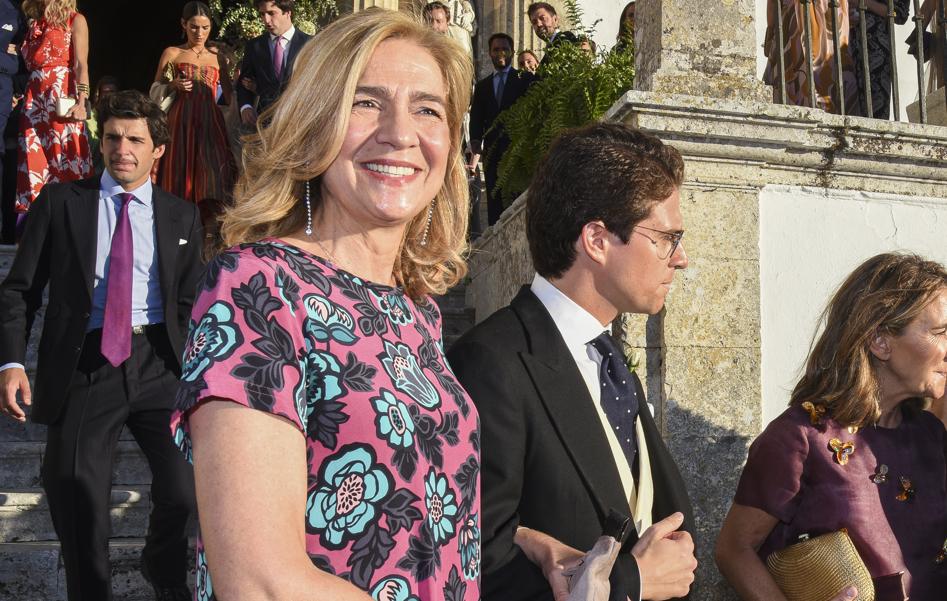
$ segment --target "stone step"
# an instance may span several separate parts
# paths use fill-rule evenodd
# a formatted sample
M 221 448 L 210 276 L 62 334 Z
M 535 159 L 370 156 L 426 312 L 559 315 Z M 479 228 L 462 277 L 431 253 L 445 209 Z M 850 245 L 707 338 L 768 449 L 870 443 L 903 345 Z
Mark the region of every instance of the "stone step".
M 0 600 L 25 600 L 66 601 L 66 584 L 59 543 L 55 542 L 0 543 Z M 110 551 L 113 595 L 116 601 L 154 601 L 154 592 L 140 574 L 140 557 L 144 542 L 141 538 L 110 539 Z M 189 585 L 193 586 L 193 545 L 189 561 Z
M 16 491 L 0 492 L 0 543 L 55 541 L 57 539 L 49 513 L 49 508 L 45 494 L 40 488 Z M 151 507 L 149 486 L 135 487 L 113 488 L 110 501 L 111 531 L 113 537 L 143 537 L 147 531 L 147 522 Z
M 0 489 L 9 490 L 36 488 L 41 487 L 40 470 L 45 443 L 32 441 L 4 443 L 0 457 Z M 151 484 L 151 471 L 136 442 L 124 440 L 118 442 L 113 463 L 113 485 L 133 486 Z
M 462 308 L 454 308 L 442 309 L 442 334 L 445 338 L 451 336 L 460 336 L 473 326 L 475 321 L 475 313 L 473 308 L 464 307 Z
M 11 419 L 6 416 L 0 416 L 0 454 L 3 454 L 3 444 L 9 442 L 46 442 L 46 425 L 33 423 L 29 418 L 31 411 L 31 407 L 25 406 L 24 409 L 27 416 L 27 420 L 24 424 Z M 125 441 L 132 441 L 135 439 L 127 428 L 123 428 L 119 439 Z
M 466 287 L 462 284 L 450 289 L 445 295 L 433 297 L 435 301 L 441 309 L 443 311 L 448 308 L 466 308 Z
M 46 425 L 36 424 L 27 419 L 27 423 L 20 423 L 4 415 L 0 417 L 0 454 L 3 454 L 2 448 L 4 443 L 11 442 L 45 442 L 46 438 Z M 27 415 L 29 415 L 29 407 L 26 408 Z

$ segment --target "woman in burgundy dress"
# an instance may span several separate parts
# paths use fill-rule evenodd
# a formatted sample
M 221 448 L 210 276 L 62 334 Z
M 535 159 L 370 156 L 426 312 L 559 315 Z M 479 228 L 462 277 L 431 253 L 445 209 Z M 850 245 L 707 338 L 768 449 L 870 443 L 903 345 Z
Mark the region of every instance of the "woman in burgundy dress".
M 171 141 L 160 163 L 157 182 L 160 187 L 182 198 L 199 204 L 206 231 L 216 231 L 216 217 L 222 203 L 229 202 L 237 172 L 223 115 L 217 105 L 217 90 L 220 83 L 224 102 L 229 103 L 232 90 L 225 55 L 215 46 L 206 45 L 211 32 L 210 9 L 203 2 L 187 2 L 182 11 L 182 24 L 186 37 L 185 44 L 166 48 L 160 59 L 155 81 L 166 84 L 169 94 L 173 89 L 174 99 L 168 111 L 168 117 Z
M 947 271 L 939 264 L 913 255 L 881 254 L 866 261 L 847 278 L 832 300 L 826 313 L 825 327 L 807 361 L 806 371 L 791 395 L 790 407 L 770 424 L 753 443 L 732 506 L 717 541 L 716 564 L 743 599 L 775 601 L 785 599 L 763 563 L 770 553 L 787 547 L 804 534 L 816 536 L 845 528 L 874 580 L 877 601 L 942 599 L 947 583 L 947 437 L 943 423 L 923 408 L 924 400 L 944 396 L 947 370 Z
M 26 213 L 44 185 L 50 182 L 64 182 L 88 177 L 93 173 L 88 139 L 85 134 L 86 104 L 89 95 L 88 52 L 88 26 L 84 17 L 76 11 L 76 0 L 28 0 L 22 4 L 24 13 L 29 20 L 28 30 L 21 47 L 21 52 L 30 74 L 23 101 L 20 125 L 20 158 L 18 170 L 16 210 L 21 214 Z M 70 98 L 77 101 L 61 115 L 57 111 L 62 99 Z

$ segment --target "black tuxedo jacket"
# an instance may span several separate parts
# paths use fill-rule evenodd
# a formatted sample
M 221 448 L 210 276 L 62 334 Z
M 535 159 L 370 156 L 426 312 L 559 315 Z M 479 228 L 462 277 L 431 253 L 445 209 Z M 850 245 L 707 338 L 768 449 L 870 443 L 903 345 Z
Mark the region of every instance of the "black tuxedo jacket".
M 46 185 L 31 207 L 23 236 L 9 274 L 0 286 L 0 365 L 11 362 L 25 363 L 25 351 L 34 316 L 41 305 L 44 288 L 49 284 L 48 302 L 39 349 L 38 363 L 33 394 L 32 419 L 36 423 L 52 424 L 61 412 L 71 378 L 80 356 L 91 311 L 96 254 L 100 178 L 96 177 L 69 183 Z M 153 200 L 160 285 L 168 337 L 177 357 L 181 357 L 198 280 L 203 268 L 201 257 L 203 238 L 199 213 L 195 205 L 154 187 Z
M 270 33 L 266 33 L 251 40 L 246 45 L 240 73 L 241 78 L 245 76 L 254 80 L 256 84 L 256 93 L 252 92 L 241 85 L 238 80 L 236 87 L 237 98 L 239 103 L 238 107 L 254 104 L 254 98 L 260 98 L 256 109 L 261 112 L 275 101 L 285 88 L 290 79 L 296 57 L 301 49 L 312 37 L 297 28 L 287 49 L 286 65 L 282 72 L 281 77 L 277 79 L 273 63 L 272 53 L 269 46 Z
M 608 512 L 631 515 L 613 457 L 590 395 L 577 367 L 549 313 L 528 287 L 524 287 L 508 307 L 501 309 L 462 337 L 448 352 L 449 364 L 476 404 L 480 415 L 482 442 L 482 593 L 484 601 L 552 600 L 552 594 L 540 568 L 527 559 L 512 539 L 518 525 L 540 530 L 579 550 L 588 551 L 607 528 Z M 648 447 L 654 488 L 653 521 L 658 521 L 679 510 L 685 514 L 684 529 L 693 533 L 692 509 L 682 478 L 648 410 L 643 407 L 639 416 Z M 640 583 L 637 565 L 629 550 L 638 539 L 632 524 L 630 531 L 611 575 L 612 599 L 637 599 Z
M 543 58 L 540 62 L 541 65 L 547 62 L 547 60 L 550 56 L 549 51 L 564 44 L 578 44 L 580 39 L 571 31 L 559 31 L 553 38 L 553 40 L 547 44 Z
M 535 78 L 532 74 L 511 68 L 507 76 L 501 101 L 498 105 L 495 94 L 493 83 L 494 73 L 480 80 L 475 87 L 470 113 L 470 137 L 472 141 L 482 141 L 478 148 L 475 144 L 473 150 L 477 152 L 491 152 L 491 148 L 496 144 L 495 152 L 497 157 L 501 156 L 509 144 L 509 139 L 501 128 L 490 129 L 500 112 L 512 106 L 526 91 Z

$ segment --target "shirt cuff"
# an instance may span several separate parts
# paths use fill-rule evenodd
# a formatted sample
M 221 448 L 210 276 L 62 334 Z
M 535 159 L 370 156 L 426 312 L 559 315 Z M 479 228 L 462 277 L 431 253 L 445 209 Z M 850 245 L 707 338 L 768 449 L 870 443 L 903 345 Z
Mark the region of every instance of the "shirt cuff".
M 632 556 L 632 559 L 638 569 L 638 589 L 635 596 L 628 595 L 628 601 L 643 601 L 642 597 L 643 591 L 642 592 L 643 584 L 643 576 L 640 569 L 640 566 L 638 566 L 636 557 Z
M 0 371 L 2 371 L 13 368 L 17 368 L 25 370 L 25 365 L 15 362 L 11 362 L 1 365 L 0 366 Z
M 248 108 L 252 109 L 253 108 L 252 105 L 248 104 L 245 104 L 240 107 L 240 112 L 242 113 L 244 109 Z

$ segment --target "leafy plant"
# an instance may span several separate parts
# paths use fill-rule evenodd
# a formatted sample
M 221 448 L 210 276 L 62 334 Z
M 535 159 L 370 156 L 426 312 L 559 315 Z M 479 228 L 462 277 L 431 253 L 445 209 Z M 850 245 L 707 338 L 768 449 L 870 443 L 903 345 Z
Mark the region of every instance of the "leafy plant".
M 213 17 L 219 28 L 219 37 L 239 44 L 260 35 L 264 32 L 263 25 L 252 0 L 208 0 Z M 338 16 L 339 12 L 335 0 L 297 0 L 293 12 L 294 25 L 303 32 L 313 34 L 321 26 Z
M 539 78 L 517 102 L 499 116 L 497 123 L 504 128 L 510 139 L 510 145 L 499 162 L 497 187 L 503 190 L 505 203 L 510 203 L 527 188 L 540 158 L 544 155 L 554 138 L 563 131 L 600 119 L 607 109 L 626 91 L 632 88 L 634 77 L 633 47 L 624 43 L 623 48 L 599 53 L 597 58 L 577 45 L 566 43 L 549 49 L 538 73 Z M 585 29 L 581 26 L 582 13 L 575 0 L 565 0 L 568 18 L 579 38 L 589 35 L 592 28 Z

